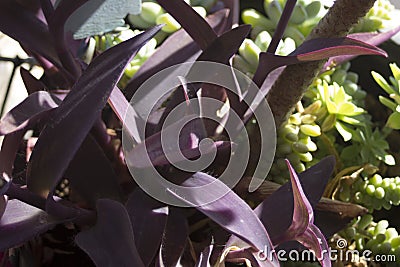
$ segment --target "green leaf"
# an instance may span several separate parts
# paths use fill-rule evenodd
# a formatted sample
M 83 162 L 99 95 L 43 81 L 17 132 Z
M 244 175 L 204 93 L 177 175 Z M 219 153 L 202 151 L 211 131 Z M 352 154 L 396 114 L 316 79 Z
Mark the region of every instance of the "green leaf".
M 338 108 L 337 110 L 337 105 L 331 100 L 329 92 L 329 88 L 328 84 L 324 81 L 323 87 L 324 91 L 324 94 L 325 100 L 327 107 L 329 113 L 332 114 L 337 114 Z
M 346 103 L 342 103 L 339 107 L 339 110 L 336 112 L 339 114 L 347 116 L 353 116 L 362 114 L 364 111 L 363 109 L 358 107 L 352 103 L 350 102 L 344 102 Z
M 338 116 L 338 119 L 346 123 L 353 125 L 361 125 L 363 124 L 360 120 L 353 118 L 345 116 Z
M 392 63 L 390 64 L 389 65 L 391 70 L 394 78 L 398 81 L 400 80 L 400 68 L 395 64 L 397 63 Z
M 337 130 L 343 138 L 345 142 L 351 140 L 352 136 L 352 132 L 349 128 L 345 126 L 341 123 L 338 120 L 335 125 L 335 126 Z
M 400 113 L 395 112 L 390 115 L 387 122 L 387 127 L 398 130 L 400 129 Z
M 346 94 L 343 87 L 338 85 L 339 84 L 334 83 L 334 88 L 338 90 L 337 91 L 334 97 L 334 102 L 338 104 L 344 103 L 346 100 Z
M 379 96 L 379 101 L 384 105 L 393 111 L 395 111 L 397 106 L 397 104 L 392 101 L 388 98 L 383 96 Z
M 371 72 L 371 73 L 374 79 L 382 89 L 386 91 L 389 95 L 391 94 L 395 94 L 396 92 L 387 82 L 380 74 L 374 71 Z

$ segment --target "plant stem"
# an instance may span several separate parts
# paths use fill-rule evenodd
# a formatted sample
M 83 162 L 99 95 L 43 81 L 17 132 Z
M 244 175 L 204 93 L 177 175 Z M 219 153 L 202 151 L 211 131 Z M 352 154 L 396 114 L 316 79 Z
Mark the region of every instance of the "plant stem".
M 286 68 L 272 87 L 267 99 L 274 115 L 276 125 L 279 126 L 287 119 L 287 117 L 294 108 L 297 102 L 300 101 L 304 93 L 317 75 L 326 60 L 318 61 L 288 66 Z M 337 37 L 341 37 L 347 35 L 353 25 L 357 23 L 359 19 L 363 17 L 373 5 L 376 0 L 337 0 L 325 16 L 311 32 L 307 39 Z

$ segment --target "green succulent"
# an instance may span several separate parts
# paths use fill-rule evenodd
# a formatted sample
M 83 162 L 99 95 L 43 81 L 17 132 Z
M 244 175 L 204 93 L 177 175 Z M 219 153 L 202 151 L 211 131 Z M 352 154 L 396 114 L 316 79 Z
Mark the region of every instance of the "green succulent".
M 393 75 L 389 79 L 391 84 L 388 83 L 379 73 L 372 71 L 372 75 L 375 80 L 382 89 L 388 94 L 390 98 L 383 96 L 379 96 L 380 102 L 391 110 L 392 114 L 388 118 L 386 126 L 393 129 L 400 130 L 400 68 L 395 64 L 397 63 L 393 63 L 389 65 Z

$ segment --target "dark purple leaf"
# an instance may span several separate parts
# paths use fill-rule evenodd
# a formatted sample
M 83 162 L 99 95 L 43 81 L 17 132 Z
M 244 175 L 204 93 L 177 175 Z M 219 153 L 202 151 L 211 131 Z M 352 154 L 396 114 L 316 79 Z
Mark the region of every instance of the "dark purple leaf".
M 203 52 L 196 61 L 209 61 L 227 64 L 229 59 L 237 52 L 239 48 L 243 41 L 249 33 L 251 29 L 251 25 L 241 25 L 226 32 L 218 37 L 205 49 L 203 49 Z
M 142 46 L 159 31 L 160 26 L 157 26 L 120 44 L 109 49 L 96 58 L 88 67 L 61 104 L 56 110 L 52 121 L 45 127 L 40 136 L 30 159 L 27 170 L 27 183 L 30 190 L 42 196 L 47 196 L 50 191 L 53 190 L 92 126 L 95 120 L 99 118 L 103 107 L 106 103 L 110 93 L 121 76 L 126 65 Z
M 281 16 L 279 20 L 270 44 L 267 51 L 269 53 L 275 54 L 276 50 L 278 47 L 279 43 L 281 40 L 285 31 L 290 18 L 292 14 L 294 8 L 297 2 L 297 0 L 287 0 L 284 9 Z
M 57 66 L 61 66 L 61 64 L 54 48 L 52 39 L 50 35 L 46 24 L 39 20 L 33 12 L 18 4 L 17 1 L 11 0 L 0 0 L 0 31 L 8 35 L 19 42 L 25 47 L 43 56 Z
M 90 257 L 96 265 L 100 267 L 107 266 L 145 266 L 140 258 L 139 254 L 135 245 L 134 237 L 131 223 L 127 212 L 124 206 L 120 203 L 112 200 L 100 199 L 97 204 L 97 209 L 98 215 L 96 224 L 90 229 L 82 231 L 76 236 L 75 240 L 79 247 L 83 249 Z
M 165 228 L 169 211 L 168 207 L 150 197 L 139 188 L 137 188 L 130 196 L 125 206 L 130 218 L 132 225 L 135 239 L 135 243 L 140 256 L 145 266 L 149 266 L 156 255 L 159 249 L 163 234 L 164 228 Z
M 166 224 L 158 257 L 156 260 L 156 266 L 165 267 L 175 267 L 183 254 L 188 239 L 189 233 L 189 229 L 186 218 L 179 210 L 175 209 L 170 209 L 170 214 L 168 215 L 167 224 Z
M 0 135 L 5 135 L 22 129 L 35 122 L 44 116 L 50 114 L 47 112 L 57 107 L 62 101 L 55 95 L 49 93 L 45 91 L 40 91 L 31 94 L 24 100 L 10 111 L 1 119 L 0 124 Z
M 81 6 L 89 0 L 79 0 L 77 1 L 61 1 L 51 16 L 48 20 L 49 30 L 53 37 L 55 42 L 55 47 L 58 55 L 64 67 L 74 78 L 78 78 L 81 74 L 81 69 L 77 61 L 74 59 L 73 54 L 75 52 L 70 51 L 67 45 L 65 32 L 64 30 L 67 19 Z
M 53 228 L 59 221 L 50 216 L 45 212 L 18 200 L 14 199 L 8 201 L 6 209 L 4 214 L 0 221 L 0 251 L 16 246 L 32 238 Z
M 168 37 L 148 60 L 143 64 L 125 89 L 127 98 L 130 99 L 139 87 L 150 77 L 164 69 L 171 66 L 188 61 L 194 61 L 198 56 L 200 52 L 200 48 L 186 32 L 185 30 L 181 29 Z M 226 30 L 225 26 L 228 16 L 228 10 L 224 9 L 210 15 L 206 19 L 207 23 L 219 34 Z
M 121 122 L 123 122 L 125 128 L 128 132 L 130 136 L 135 142 L 139 143 L 141 140 L 140 133 L 140 129 L 143 129 L 145 124 L 144 120 L 137 114 L 133 108 L 126 99 L 122 92 L 118 87 L 114 87 L 112 91 L 108 100 L 111 107 Z
M 341 37 L 337 38 L 322 38 L 312 39 L 305 42 L 288 56 L 296 56 L 300 62 L 305 61 L 312 61 L 319 60 L 330 57 L 338 55 L 374 55 L 387 56 L 387 53 L 383 50 L 373 45 L 348 37 Z
M 231 27 L 236 26 L 239 24 L 240 10 L 240 1 L 238 0 L 222 0 L 222 1 L 227 9 L 231 12 L 229 12 L 228 23 L 227 28 L 233 28 Z
M 3 175 L 7 175 L 8 177 L 12 177 L 12 172 L 14 164 L 14 161 L 18 151 L 21 142 L 22 142 L 25 132 L 24 128 L 23 130 L 17 131 L 12 133 L 5 136 L 2 143 L 0 153 L 0 173 Z
M 211 265 L 210 261 L 211 255 L 213 251 L 214 245 L 209 245 L 202 251 L 199 257 L 199 259 L 197 263 L 196 262 L 196 267 L 211 267 Z
M 242 25 L 225 33 L 215 39 L 208 48 L 206 48 L 196 61 L 209 61 L 224 64 L 228 64 L 229 59 L 236 53 L 243 41 L 250 31 L 251 29 L 250 25 Z M 182 90 L 178 89 L 173 94 L 170 101 L 168 103 L 163 115 L 158 124 L 160 129 L 169 113 L 180 103 L 185 100 L 184 95 Z M 227 94 L 230 100 L 231 105 L 236 106 L 235 104 L 239 102 L 238 95 L 228 90 Z M 198 75 L 198 69 L 194 68 L 187 73 L 187 79 L 191 81 L 191 75 Z M 223 80 L 226 85 L 231 79 L 233 83 L 233 77 L 218 77 L 217 80 Z M 205 87 L 212 87 L 216 90 L 219 90 L 211 84 L 209 85 L 205 85 Z M 206 77 L 203 78 L 210 81 L 213 79 Z M 199 87 L 196 88 L 196 92 L 199 88 Z M 212 75 L 216 75 L 214 72 Z M 234 86 L 230 86 L 232 89 Z
M 239 240 L 235 240 L 235 242 L 228 242 L 227 246 L 231 246 L 235 245 L 243 248 L 251 246 L 258 251 L 266 249 L 272 252 L 273 246 L 267 232 L 261 222 L 251 208 L 237 195 L 218 179 L 204 173 L 198 172 L 182 183 L 182 186 L 191 187 L 198 187 L 190 194 L 179 196 L 173 192 L 170 193 L 186 203 L 190 204 L 231 233 L 242 239 L 246 244 Z M 221 192 L 227 192 L 224 196 L 210 203 L 210 199 L 214 199 L 215 195 L 221 194 Z M 277 266 L 278 262 L 276 258 L 271 261 L 272 266 Z M 212 183 L 212 187 L 208 186 L 205 190 L 203 186 Z
M 0 197 L 0 221 L 4 213 L 6 208 L 7 202 L 6 196 L 2 195 Z
M 126 159 L 129 163 L 129 165 L 138 168 L 144 168 L 152 166 L 158 166 L 185 161 L 188 159 L 192 159 L 207 154 L 217 152 L 218 149 L 222 149 L 230 147 L 231 143 L 223 141 L 209 142 L 200 143 L 200 142 L 206 135 L 201 119 L 187 115 L 187 116 L 166 127 L 161 131 L 151 136 L 131 150 L 126 152 Z M 178 142 L 174 142 L 174 140 L 179 140 Z
M 261 86 L 268 74 L 273 70 L 281 66 L 297 64 L 302 62 L 322 60 L 323 59 L 339 55 L 376 55 L 387 56 L 386 52 L 375 46 L 353 39 L 346 37 L 340 37 L 338 38 L 322 38 L 312 39 L 305 42 L 289 55 L 287 56 L 281 56 L 268 53 L 261 53 L 258 67 L 253 79 L 257 86 Z
M 400 31 L 400 26 L 399 26 L 392 29 L 384 32 L 378 33 L 364 32 L 366 33 L 356 33 L 348 35 L 348 37 L 357 40 L 364 42 L 368 44 L 377 46 L 388 40 L 395 35 Z M 331 57 L 328 61 L 324 66 L 322 71 L 326 71 L 327 69 L 333 65 L 335 66 L 343 63 L 352 59 L 357 56 L 351 55 L 342 55 L 344 56 L 339 56 Z
M 265 226 L 273 241 L 281 235 L 290 225 L 292 221 L 293 211 L 294 206 L 293 201 L 293 197 L 290 183 L 287 183 L 282 186 L 258 206 L 255 210 L 255 212 L 259 217 Z M 324 191 L 326 185 L 333 171 L 335 163 L 334 157 L 328 157 L 298 175 L 305 193 L 309 201 L 313 207 L 318 203 Z M 274 213 L 274 217 L 270 215 Z
M 205 19 L 200 16 L 193 8 L 184 1 L 179 0 L 175 1 L 163 0 L 157 0 L 158 3 L 179 22 L 182 27 L 193 39 L 202 50 L 205 50 L 217 37 L 217 35 Z
M 89 134 L 85 139 L 70 163 L 65 173 L 64 177 L 68 179 L 72 190 L 77 192 L 89 207 L 95 207 L 96 201 L 101 198 L 113 199 L 118 201 L 122 201 L 122 195 L 117 176 L 114 171 L 113 167 L 103 150 L 91 135 Z
M 29 71 L 22 67 L 20 69 L 20 73 L 25 86 L 29 95 L 35 92 L 41 91 L 45 90 L 46 86 L 40 81 L 35 78 Z
M 283 66 L 271 71 L 262 84 L 259 90 L 253 90 L 255 91 L 252 90 L 257 88 L 250 86 L 249 90 L 245 97 L 246 100 L 245 103 L 251 103 L 250 106 L 254 107 L 258 107 L 260 103 L 264 100 L 274 84 L 281 74 L 286 67 L 287 66 Z M 246 123 L 253 115 L 254 110 L 248 108 L 246 112 L 244 113 L 243 117 L 243 121 Z
M 287 166 L 288 166 L 291 180 L 291 185 L 293 196 L 294 205 L 292 221 L 288 229 L 280 236 L 276 240 L 275 246 L 276 245 L 283 243 L 287 241 L 296 240 L 309 249 L 311 249 L 316 255 L 323 267 L 326 266 L 330 267 L 331 263 L 330 258 L 328 253 L 326 253 L 329 249 L 326 239 L 318 228 L 314 224 L 314 216 L 313 209 L 303 190 L 296 172 L 290 164 L 288 160 L 286 160 Z

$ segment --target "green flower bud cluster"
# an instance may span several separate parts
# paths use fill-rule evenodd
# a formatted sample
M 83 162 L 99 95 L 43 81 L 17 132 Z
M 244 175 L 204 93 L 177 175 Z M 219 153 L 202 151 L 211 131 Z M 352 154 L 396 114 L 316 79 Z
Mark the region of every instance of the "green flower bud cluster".
M 134 26 L 141 29 L 146 29 L 153 26 L 157 24 L 166 24 L 162 29 L 165 33 L 173 33 L 181 28 L 180 24 L 157 3 L 153 1 L 146 1 L 142 3 L 142 12 L 138 15 L 128 15 L 128 21 Z M 206 1 L 193 1 L 194 4 L 193 9 L 204 18 L 208 14 L 206 9 L 210 9 L 215 4 L 215 0 L 210 0 Z M 190 1 L 186 1 L 190 3 L 191 5 Z
M 395 12 L 394 14 L 395 7 L 391 4 L 389 0 L 376 0 L 374 5 L 369 11 L 364 18 L 362 18 L 356 26 L 352 30 L 352 32 L 371 32 L 379 30 L 391 26 L 395 19 Z
M 352 198 L 352 202 L 363 205 L 371 210 L 379 210 L 383 208 L 389 210 L 393 205 L 397 207 L 400 203 L 400 177 L 390 178 L 382 178 L 382 176 L 378 174 L 374 174 L 370 179 L 357 179 L 351 188 L 342 191 L 349 191 L 350 198 L 343 194 L 343 197 L 339 197 L 344 201 L 349 200 L 347 199 Z
M 127 66 L 121 79 L 118 85 L 122 88 L 124 88 L 129 80 L 130 80 L 139 69 L 144 62 L 154 53 L 157 45 L 157 39 L 153 38 L 143 46 L 138 52 L 132 60 Z M 122 29 L 117 29 L 113 32 L 109 33 L 99 36 L 95 36 L 96 44 L 96 49 L 99 51 L 103 51 L 115 45 L 131 38 L 135 36 L 142 31 L 136 30 L 132 30 L 128 28 L 124 28 Z
M 350 63 L 346 63 L 336 68 L 331 69 L 323 73 L 315 80 L 313 84 L 306 93 L 303 99 L 305 103 L 321 102 L 320 108 L 313 113 L 317 118 L 316 123 L 321 126 L 321 130 L 326 138 L 323 140 L 318 140 L 317 145 L 321 148 L 315 156 L 320 159 L 334 150 L 339 154 L 342 161 L 347 166 L 361 165 L 366 163 L 370 163 L 377 166 L 382 161 L 389 165 L 394 165 L 394 159 L 391 155 L 387 153 L 389 146 L 385 138 L 388 135 L 378 129 L 373 130 L 371 118 L 363 109 L 366 92 L 362 90 L 358 84 L 358 74 L 349 71 Z M 337 136 L 341 136 L 341 139 L 345 142 L 352 141 L 344 146 L 344 143 L 336 140 Z
M 297 172 L 301 172 L 306 169 L 306 165 L 313 161 L 313 157 L 312 152 L 317 151 L 317 145 L 311 138 L 318 137 L 321 133 L 321 129 L 314 121 L 318 118 L 310 113 L 315 108 L 315 105 L 306 109 L 302 112 L 298 112 L 291 115 L 287 121 L 278 131 L 276 155 L 273 165 L 272 165 L 269 178 L 274 181 L 281 184 L 287 182 L 289 175 L 286 164 L 284 160 L 287 158 Z
M 382 220 L 378 222 L 374 222 L 372 214 L 366 214 L 358 217 L 355 221 L 354 224 L 341 231 L 339 235 L 351 242 L 349 244 L 354 242 L 355 247 L 360 251 L 369 250 L 372 252 L 372 255 L 395 255 L 398 262 L 400 259 L 400 237 L 396 229 L 389 226 L 388 220 Z
M 387 127 L 398 130 L 400 129 L 400 72 L 400 68 L 395 64 L 397 63 L 389 64 L 393 76 L 389 77 L 390 84 L 379 74 L 373 71 L 372 74 L 373 77 L 380 87 L 388 94 L 390 98 L 383 96 L 379 96 L 379 99 L 382 104 L 389 108 L 392 112 L 388 119 L 387 123 Z
M 237 69 L 241 71 L 250 77 L 252 77 L 258 65 L 259 61 L 259 54 L 262 52 L 266 52 L 271 42 L 272 38 L 270 34 L 266 31 L 261 31 L 255 36 L 254 41 L 251 39 L 245 39 L 239 49 L 239 54 L 235 55 L 233 59 L 233 66 Z M 296 49 L 296 45 L 293 39 L 288 37 L 280 41 L 277 49 L 276 54 L 284 56 L 289 54 Z
M 306 36 L 310 33 L 312 29 L 325 14 L 326 14 L 327 10 L 320 1 L 300 1 L 296 5 L 294 9 L 288 25 L 285 31 L 284 37 L 289 37 L 294 40 L 297 46 L 301 44 L 305 39 Z M 264 0 L 264 9 L 266 16 L 263 14 L 253 9 L 247 9 L 242 12 L 242 20 L 247 24 L 251 24 L 253 27 L 253 35 L 256 35 L 260 32 L 265 30 L 272 33 L 274 31 L 281 16 L 286 0 Z
M 353 97 L 346 93 L 344 86 L 340 86 L 337 82 L 331 80 L 332 84 L 327 83 L 328 76 L 324 75 L 323 78 L 318 80 L 316 86 L 310 90 L 312 95 L 314 93 L 313 101 L 319 100 L 322 104 L 320 109 L 315 114 L 318 118 L 318 122 L 321 126 L 322 132 L 327 132 L 335 128 L 338 133 L 343 137 L 344 141 L 349 141 L 352 137 L 352 130 L 349 126 L 353 126 L 362 125 L 363 117 L 358 115 L 364 114 L 364 110 L 353 103 Z M 333 79 L 330 75 L 328 79 Z M 310 96 L 309 92 L 308 96 Z

